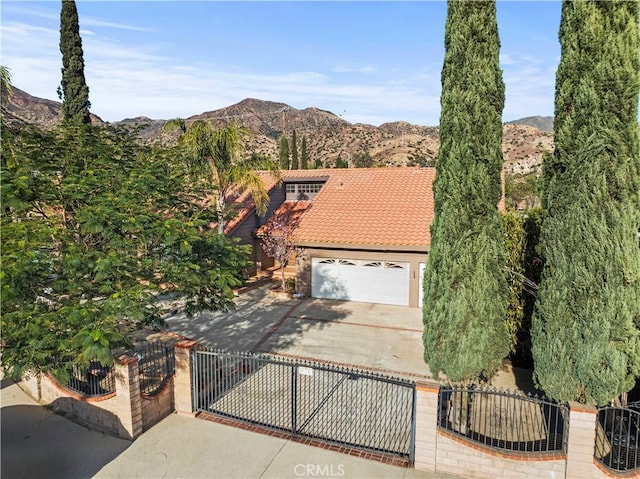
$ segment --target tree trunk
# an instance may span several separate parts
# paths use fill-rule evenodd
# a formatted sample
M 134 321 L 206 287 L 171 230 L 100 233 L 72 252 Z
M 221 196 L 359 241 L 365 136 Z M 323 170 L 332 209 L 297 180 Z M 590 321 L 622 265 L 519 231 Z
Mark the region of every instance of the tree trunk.
M 286 263 L 281 263 L 281 287 L 283 291 L 286 291 L 286 286 L 285 271 Z
M 224 195 L 219 194 L 216 199 L 216 211 L 217 215 L 218 233 L 224 235 L 225 222 L 224 219 Z

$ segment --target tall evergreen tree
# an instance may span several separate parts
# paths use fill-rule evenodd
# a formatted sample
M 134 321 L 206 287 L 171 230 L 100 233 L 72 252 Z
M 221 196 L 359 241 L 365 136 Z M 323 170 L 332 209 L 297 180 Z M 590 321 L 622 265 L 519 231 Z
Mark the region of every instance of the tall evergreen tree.
M 545 261 L 532 327 L 533 350 L 536 382 L 547 394 L 559 400 L 577 400 L 602 406 L 629 389 L 640 374 L 640 250 L 638 246 L 637 230 L 640 220 L 640 142 L 637 118 L 640 83 L 638 2 L 619 0 L 604 2 L 589 0 L 563 3 L 560 31 L 561 59 L 556 78 L 555 119 L 554 123 L 555 153 L 544 161 L 543 223 L 541 233 L 541 252 Z
M 63 120 L 68 123 L 79 124 L 90 124 L 89 110 L 90 106 L 89 97 L 89 90 L 85 80 L 82 42 L 79 32 L 78 13 L 74 0 L 62 0 L 62 6 L 60 20 L 60 47 L 63 63 L 61 84 L 57 92 L 63 102 L 62 106 Z
M 297 138 L 296 134 L 296 130 L 293 130 L 292 136 L 291 153 L 291 169 L 295 169 L 294 170 L 299 168 L 298 155 Z
M 280 139 L 279 146 L 279 163 L 280 169 L 285 170 L 290 169 L 290 153 L 288 141 L 286 136 L 282 135 Z
M 307 146 L 306 136 L 304 136 L 302 142 L 301 151 L 300 168 L 303 169 L 308 169 L 309 167 L 309 159 L 308 155 Z
M 2 119 L 4 119 L 4 114 L 7 108 L 8 99 L 9 100 L 13 94 L 12 89 L 11 76 L 9 68 L 5 67 L 4 65 L 0 65 L 0 114 Z
M 504 245 L 501 221 L 497 206 L 501 196 L 502 140 L 502 112 L 504 104 L 504 86 L 499 65 L 499 39 L 496 18 L 495 0 L 449 0 L 445 36 L 445 56 L 442 74 L 442 85 L 440 131 L 441 145 L 436 163 L 437 173 L 434 186 L 435 216 L 431 231 L 431 246 L 425 278 L 424 317 L 424 358 L 433 373 L 443 372 L 450 381 L 472 380 L 481 376 L 490 377 L 510 350 L 510 332 L 505 321 L 507 294 Z

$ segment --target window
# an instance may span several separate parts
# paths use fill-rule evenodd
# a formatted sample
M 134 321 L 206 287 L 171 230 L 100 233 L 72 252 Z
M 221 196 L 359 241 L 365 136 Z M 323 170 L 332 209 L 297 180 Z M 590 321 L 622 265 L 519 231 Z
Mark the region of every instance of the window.
M 320 261 L 319 260 L 319 264 L 335 264 L 336 262 L 336 260 L 332 259 L 325 259 Z
M 298 184 L 298 192 L 301 193 L 317 193 L 321 190 L 322 184 L 315 183 L 311 184 L 306 184 L 302 183 L 304 184 Z
M 285 190 L 288 200 L 311 199 L 317 195 L 320 191 L 323 185 L 323 182 L 316 182 L 312 183 L 285 183 Z
M 376 261 L 372 262 L 364 263 L 363 266 L 368 267 L 381 267 L 382 263 L 379 261 Z
M 395 269 L 406 269 L 406 267 L 405 265 L 391 262 L 387 262 L 386 264 L 386 268 Z
M 339 260 L 339 264 L 342 265 L 351 266 L 355 266 L 357 265 L 353 262 L 348 260 Z

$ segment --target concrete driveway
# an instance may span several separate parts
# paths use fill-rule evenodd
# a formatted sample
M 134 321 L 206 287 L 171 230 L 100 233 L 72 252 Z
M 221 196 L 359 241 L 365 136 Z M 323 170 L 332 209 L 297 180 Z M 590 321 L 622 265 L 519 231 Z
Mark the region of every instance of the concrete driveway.
M 283 299 L 272 296 L 269 291 L 271 285 L 267 284 L 241 293 L 236 301 L 237 310 L 226 313 L 206 313 L 190 318 L 181 312 L 166 318 L 168 330 L 199 342 L 206 346 L 233 351 L 267 352 L 292 357 L 320 360 L 345 365 L 371 369 L 388 374 L 407 377 L 431 377 L 429 370 L 423 361 L 422 336 L 422 312 L 419 308 L 308 298 L 301 300 Z
M 40 406 L 11 381 L 2 381 L 0 395 L 1 437 L 0 472 L 2 479 L 82 479 L 91 477 L 109 479 L 155 478 L 268 479 L 272 478 L 291 479 L 310 477 L 329 476 L 325 471 L 336 471 L 330 476 L 354 479 L 444 479 L 452 476 L 424 472 L 409 468 L 394 466 L 304 444 L 289 440 L 175 414 L 169 416 L 144 433 L 134 442 L 107 436 L 100 432 L 87 429 Z

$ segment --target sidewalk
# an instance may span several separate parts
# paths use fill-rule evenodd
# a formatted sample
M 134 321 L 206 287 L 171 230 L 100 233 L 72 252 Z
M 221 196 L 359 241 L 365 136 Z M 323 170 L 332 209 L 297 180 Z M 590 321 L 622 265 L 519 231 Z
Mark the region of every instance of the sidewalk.
M 424 473 L 411 469 L 392 466 L 269 436 L 190 417 L 173 414 L 146 432 L 134 442 L 114 438 L 95 431 L 91 431 L 41 407 L 12 382 L 3 380 L 1 395 L 1 478 L 6 479 L 69 479 L 95 477 L 108 479 L 123 478 L 219 478 L 224 479 L 247 478 L 289 479 L 315 477 L 414 479 L 454 478 L 454 476 Z

